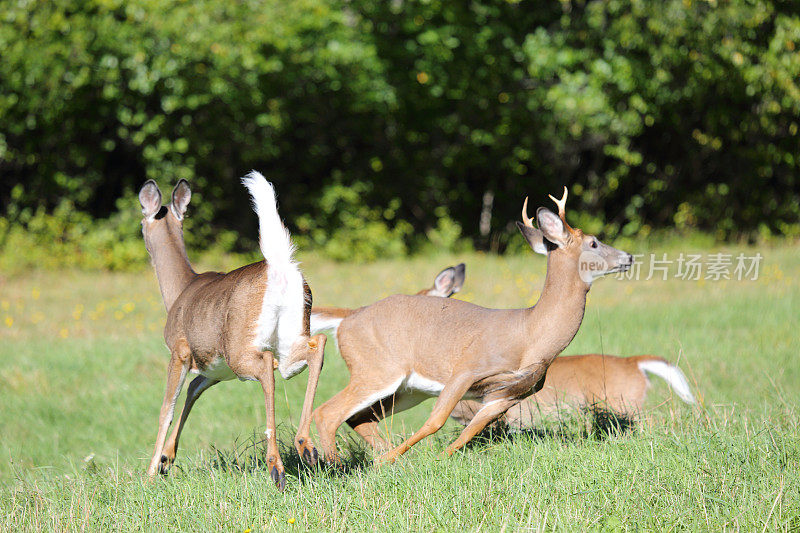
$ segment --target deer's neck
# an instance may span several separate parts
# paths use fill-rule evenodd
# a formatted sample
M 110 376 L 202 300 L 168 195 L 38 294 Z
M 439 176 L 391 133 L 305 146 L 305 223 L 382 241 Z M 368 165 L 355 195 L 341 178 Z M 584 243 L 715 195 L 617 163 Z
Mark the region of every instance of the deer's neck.
M 152 246 L 150 253 L 164 303 L 168 312 L 175 301 L 196 275 L 189 262 L 183 239 L 182 230 L 170 230 L 159 240 L 158 245 Z
M 551 361 L 567 347 L 579 330 L 584 314 L 589 285 L 582 281 L 578 274 L 576 261 L 565 254 L 549 253 L 548 258 L 547 272 L 543 290 L 537 304 L 528 310 L 529 346 L 527 360 L 523 366 L 541 361 Z

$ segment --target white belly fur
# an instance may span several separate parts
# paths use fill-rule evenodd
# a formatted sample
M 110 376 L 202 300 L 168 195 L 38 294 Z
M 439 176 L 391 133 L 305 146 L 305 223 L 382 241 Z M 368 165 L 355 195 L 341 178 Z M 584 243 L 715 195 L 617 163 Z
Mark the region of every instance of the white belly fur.
M 412 372 L 405 380 L 403 384 L 404 388 L 417 391 L 422 392 L 431 396 L 438 396 L 444 388 L 444 384 L 432 380 L 418 374 L 416 372 Z

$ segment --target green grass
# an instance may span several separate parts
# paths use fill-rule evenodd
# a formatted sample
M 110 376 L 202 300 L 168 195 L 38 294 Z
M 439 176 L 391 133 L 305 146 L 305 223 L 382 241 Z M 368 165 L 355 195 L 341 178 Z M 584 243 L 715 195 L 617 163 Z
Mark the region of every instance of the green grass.
M 606 436 L 584 436 L 581 423 L 549 426 L 545 431 L 516 436 L 488 435 L 448 460 L 438 455 L 458 431 L 455 423 L 415 447 L 395 465 L 375 470 L 369 453 L 348 429 L 339 435 L 349 468 L 310 470 L 300 465 L 290 445 L 305 387 L 305 374 L 278 386 L 278 416 L 289 478 L 286 493 L 278 494 L 260 461 L 264 454 L 260 439 L 265 421 L 261 388 L 255 383 L 226 382 L 209 391 L 196 405 L 185 431 L 175 468 L 169 477 L 149 485 L 143 477 L 154 440 L 168 357 L 160 333 L 165 315 L 153 273 L 29 272 L 0 278 L 0 530 L 261 530 L 265 529 L 356 530 L 596 529 L 600 530 L 800 530 L 800 469 L 798 315 L 800 308 L 800 247 L 785 245 L 759 250 L 765 256 L 758 281 L 599 281 L 591 291 L 583 327 L 565 353 L 660 354 L 681 364 L 702 402 L 694 411 L 673 399 L 663 383 L 655 381 L 642 430 Z M 357 306 L 396 292 L 412 292 L 429 285 L 440 268 L 461 261 L 467 262 L 467 281 L 460 298 L 495 307 L 522 307 L 534 303 L 543 282 L 545 260 L 532 254 L 505 258 L 477 254 L 414 259 L 353 266 L 305 257 L 303 266 L 319 304 Z M 318 405 L 346 385 L 349 374 L 331 342 L 316 401 Z M 430 401 L 386 424 L 395 440 L 417 428 L 430 412 Z

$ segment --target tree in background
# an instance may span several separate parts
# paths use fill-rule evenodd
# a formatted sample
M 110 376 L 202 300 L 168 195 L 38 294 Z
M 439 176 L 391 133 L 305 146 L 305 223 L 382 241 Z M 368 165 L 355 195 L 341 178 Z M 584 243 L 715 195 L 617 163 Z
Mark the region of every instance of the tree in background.
M 576 224 L 609 235 L 645 235 L 655 227 L 700 228 L 723 240 L 769 234 L 800 235 L 800 135 L 800 17 L 784 2 L 734 0 L 717 2 L 619 0 L 557 3 L 322 0 L 246 2 L 151 0 L 33 1 L 3 6 L 0 27 L 0 202 L 0 233 L 25 225 L 60 205 L 65 217 L 75 210 L 113 221 L 108 243 L 136 233 L 135 218 L 120 213 L 134 209 L 133 191 L 148 177 L 166 186 L 180 178 L 190 179 L 202 201 L 196 202 L 191 223 L 195 248 L 215 241 L 227 249 L 247 249 L 255 232 L 253 217 L 240 216 L 247 200 L 236 178 L 255 167 L 277 184 L 283 211 L 305 245 L 315 245 L 332 257 L 369 259 L 421 248 L 430 240 L 440 247 L 457 246 L 461 237 L 500 250 L 507 244 L 523 196 L 540 197 L 569 183 Z M 89 218 L 74 218 L 63 227 L 81 233 Z

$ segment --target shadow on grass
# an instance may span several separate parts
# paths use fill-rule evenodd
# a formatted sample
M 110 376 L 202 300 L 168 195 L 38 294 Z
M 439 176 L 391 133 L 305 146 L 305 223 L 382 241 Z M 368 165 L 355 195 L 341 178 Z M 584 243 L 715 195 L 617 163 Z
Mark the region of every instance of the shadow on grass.
M 303 462 L 293 445 L 294 432 L 289 428 L 283 427 L 279 430 L 279 444 L 281 457 L 287 476 L 298 478 L 301 483 L 305 483 L 311 476 L 337 477 L 349 475 L 354 472 L 372 468 L 372 453 L 365 443 L 359 441 L 355 435 L 349 434 L 345 436 L 338 435 L 341 463 L 337 465 L 330 464 L 321 459 L 316 466 L 310 466 Z M 267 460 L 267 443 L 263 435 L 254 433 L 251 437 L 234 443 L 233 449 L 223 449 L 212 447 L 213 457 L 201 466 L 224 473 L 262 473 L 269 475 Z M 340 444 L 344 437 L 344 445 Z
M 572 444 L 589 439 L 603 440 L 609 437 L 626 433 L 637 427 L 635 420 L 614 413 L 599 407 L 593 407 L 581 415 L 545 422 L 537 427 L 518 429 L 499 422 L 488 427 L 468 443 L 465 448 L 471 449 L 503 442 L 512 442 L 521 438 L 533 440 L 554 440 Z M 303 462 L 292 444 L 294 433 L 290 427 L 280 427 L 279 432 L 279 443 L 281 456 L 287 476 L 295 477 L 303 484 L 312 478 L 348 476 L 355 472 L 364 471 L 372 468 L 373 458 L 371 449 L 352 432 L 338 434 L 341 462 L 338 466 L 320 460 L 316 466 L 310 466 Z M 224 473 L 263 473 L 269 476 L 266 439 L 260 434 L 254 433 L 250 438 L 236 441 L 232 449 L 223 449 L 212 447 L 212 457 L 199 466 Z M 447 431 L 440 431 L 435 438 L 444 446 L 455 439 L 462 429 L 458 428 Z
M 507 441 L 514 441 L 519 439 L 542 440 L 552 440 L 570 444 L 574 444 L 588 439 L 601 440 L 628 433 L 636 429 L 638 425 L 635 419 L 614 412 L 599 406 L 594 406 L 585 410 L 579 415 L 575 415 L 543 421 L 533 427 L 520 428 L 512 427 L 501 420 L 489 426 L 467 444 L 465 448 L 472 448 Z

